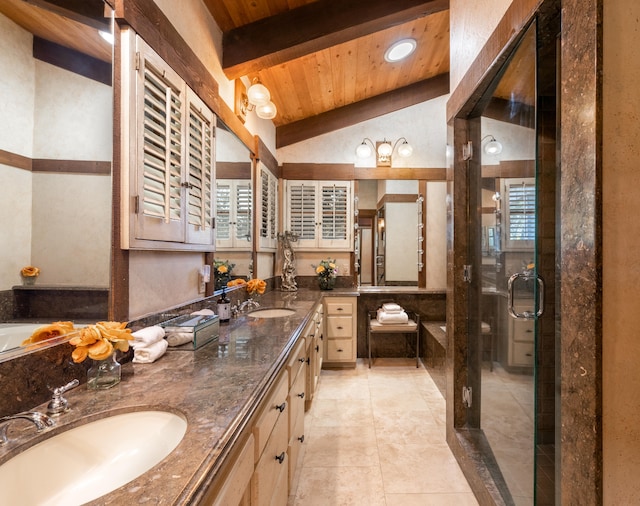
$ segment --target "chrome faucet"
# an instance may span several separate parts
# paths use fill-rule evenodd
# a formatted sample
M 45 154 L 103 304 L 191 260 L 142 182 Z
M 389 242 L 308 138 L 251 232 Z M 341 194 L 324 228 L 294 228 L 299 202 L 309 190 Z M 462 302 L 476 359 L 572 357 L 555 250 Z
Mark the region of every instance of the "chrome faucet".
M 14 420 L 23 419 L 31 422 L 35 425 L 38 432 L 40 432 L 55 425 L 54 420 L 45 414 L 38 412 L 25 412 L 7 416 L 0 418 L 0 446 L 5 444 L 9 441 L 6 433 L 8 424 Z
M 258 308 L 260 305 L 256 300 L 255 302 L 252 298 L 248 298 L 248 299 L 240 304 L 239 308 L 238 308 L 240 312 L 247 310 Z

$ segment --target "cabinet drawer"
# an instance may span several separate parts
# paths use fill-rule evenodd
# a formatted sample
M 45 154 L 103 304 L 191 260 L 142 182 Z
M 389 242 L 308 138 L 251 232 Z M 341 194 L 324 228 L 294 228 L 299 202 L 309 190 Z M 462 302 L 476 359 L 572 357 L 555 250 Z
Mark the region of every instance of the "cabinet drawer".
M 513 341 L 534 342 L 534 334 L 535 324 L 534 320 L 515 320 L 512 322 L 513 326 Z
M 306 375 L 303 370 L 297 377 L 293 386 L 291 387 L 288 398 L 288 404 L 289 430 L 291 431 L 296 424 L 298 418 L 304 418 L 304 412 L 306 392 Z
M 289 480 L 292 484 L 298 462 L 299 455 L 304 441 L 304 421 L 302 417 L 294 427 L 290 439 L 288 448 L 289 464 L 288 466 Z
M 250 482 L 254 469 L 254 437 L 250 434 L 248 439 L 238 454 L 229 471 L 213 502 L 213 506 L 222 506 L 232 504 L 239 504 Z
M 348 338 L 352 337 L 352 330 L 353 318 L 350 316 L 332 316 L 327 318 L 327 336 L 329 339 L 336 338 Z
M 326 359 L 328 362 L 337 361 L 353 361 L 353 343 L 351 339 L 332 339 L 327 341 L 327 355 Z
M 295 346 L 286 366 L 289 377 L 289 389 L 293 385 L 300 371 L 305 365 L 307 358 L 307 343 L 305 338 L 301 338 Z
M 252 479 L 252 505 L 266 505 L 271 504 L 271 500 L 274 493 L 281 478 L 281 473 L 285 474 L 288 483 L 288 460 L 287 456 L 288 444 L 288 428 L 287 417 L 280 416 L 268 440 L 263 453 L 256 466 Z
M 510 365 L 517 366 L 534 366 L 534 344 L 531 342 L 514 342 L 512 345 L 512 360 Z
M 285 432 L 288 425 L 288 406 L 287 402 L 288 390 L 288 375 L 286 372 L 278 379 L 267 400 L 253 428 L 253 433 L 255 440 L 255 462 L 259 459 L 271 434 L 280 418 L 284 419 Z
M 327 313 L 329 315 L 349 315 L 353 314 L 353 303 L 350 299 L 330 298 L 325 301 Z

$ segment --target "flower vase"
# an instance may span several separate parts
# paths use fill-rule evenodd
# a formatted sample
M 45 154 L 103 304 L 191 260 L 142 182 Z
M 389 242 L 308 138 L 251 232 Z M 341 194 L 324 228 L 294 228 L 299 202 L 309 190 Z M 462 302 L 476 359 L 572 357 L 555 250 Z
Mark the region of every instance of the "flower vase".
M 36 282 L 37 278 L 36 276 L 22 276 L 22 284 L 25 286 L 34 286 Z
M 327 277 L 320 277 L 319 280 L 319 286 L 321 290 L 331 290 L 334 288 L 335 284 L 335 278 Z
M 94 362 L 87 372 L 87 385 L 89 389 L 107 389 L 112 387 L 119 383 L 121 379 L 121 366 L 116 359 L 116 355 L 114 351 L 108 358 L 101 360 L 94 360 Z

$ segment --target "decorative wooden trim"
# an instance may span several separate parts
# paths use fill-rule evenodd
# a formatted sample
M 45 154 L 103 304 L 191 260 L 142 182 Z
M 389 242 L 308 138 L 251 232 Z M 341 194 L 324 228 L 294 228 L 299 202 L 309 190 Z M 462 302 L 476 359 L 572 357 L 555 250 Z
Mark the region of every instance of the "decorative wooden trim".
M 32 169 L 32 159 L 24 156 L 13 153 L 0 149 L 0 165 L 5 165 L 16 168 L 31 171 Z
M 259 136 L 256 135 L 255 138 L 255 154 L 256 161 L 261 161 L 276 177 L 280 177 L 279 172 L 280 172 L 277 160 L 266 145 Z
M 514 0 L 481 50 L 465 74 L 447 102 L 447 122 L 458 116 L 467 116 L 471 111 L 472 106 L 480 99 L 493 79 L 497 74 L 523 34 L 523 29 L 530 21 L 544 0 Z
M 487 178 L 524 177 L 535 177 L 535 160 L 512 160 L 508 161 L 502 161 L 497 165 L 482 165 L 482 178 Z
M 358 123 L 445 95 L 449 92 L 449 74 L 447 73 L 385 93 L 308 118 L 277 127 L 276 132 L 276 147 L 279 148 Z
M 384 205 L 388 203 L 415 203 L 418 198 L 418 194 L 386 194 L 377 202 L 377 209 L 379 209 Z
M 446 168 L 387 168 L 383 167 L 369 168 L 363 168 L 357 167 L 355 170 L 354 178 L 359 180 L 368 179 L 385 180 L 389 179 L 396 180 L 414 180 L 437 181 L 446 181 Z
M 69 48 L 62 46 L 34 35 L 33 40 L 33 54 L 34 58 L 109 86 L 112 84 L 112 64 Z
M 216 162 L 216 179 L 251 179 L 251 170 L 252 164 L 250 160 L 246 162 Z
M 427 181 L 421 180 L 419 183 L 419 195 L 423 197 L 423 200 L 421 204 L 422 218 L 424 226 L 420 232 L 423 239 L 422 246 L 423 251 L 419 261 L 422 262 L 423 266 L 422 270 L 418 271 L 418 288 L 426 288 L 427 284 L 427 250 L 426 246 L 427 242 L 427 236 L 429 232 L 426 221 L 427 217 Z
M 393 2 L 386 0 L 351 0 L 347 2 L 336 2 L 332 0 L 321 0 L 238 27 L 223 34 L 223 69 L 227 76 L 232 79 L 255 72 L 263 68 L 280 64 L 305 55 L 422 17 L 438 12 L 449 9 L 449 0 L 397 0 Z
M 289 180 L 354 180 L 354 168 L 353 164 L 326 164 L 304 163 L 286 163 L 282 165 L 282 178 Z
M 39 0 L 24 0 L 28 3 L 75 21 L 100 30 L 110 31 L 110 23 L 109 19 L 105 19 L 104 11 L 105 9 L 104 0 L 57 0 L 53 1 Z
M 74 160 L 33 159 L 32 164 L 32 172 L 64 173 L 83 174 L 111 175 L 111 161 Z

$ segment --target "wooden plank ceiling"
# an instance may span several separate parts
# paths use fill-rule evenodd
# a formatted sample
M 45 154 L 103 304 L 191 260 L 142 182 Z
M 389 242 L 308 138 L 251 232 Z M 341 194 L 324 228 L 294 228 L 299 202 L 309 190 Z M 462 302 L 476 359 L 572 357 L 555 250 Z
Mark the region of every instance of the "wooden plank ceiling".
M 223 70 L 230 79 L 247 76 L 250 81 L 257 77 L 270 91 L 278 112 L 275 119 L 277 143 L 279 147 L 381 115 L 448 93 L 449 51 L 449 0 L 342 0 L 203 0 L 223 32 Z M 417 42 L 417 50 L 406 60 L 392 64 L 384 61 L 384 52 L 394 41 L 412 36 Z

